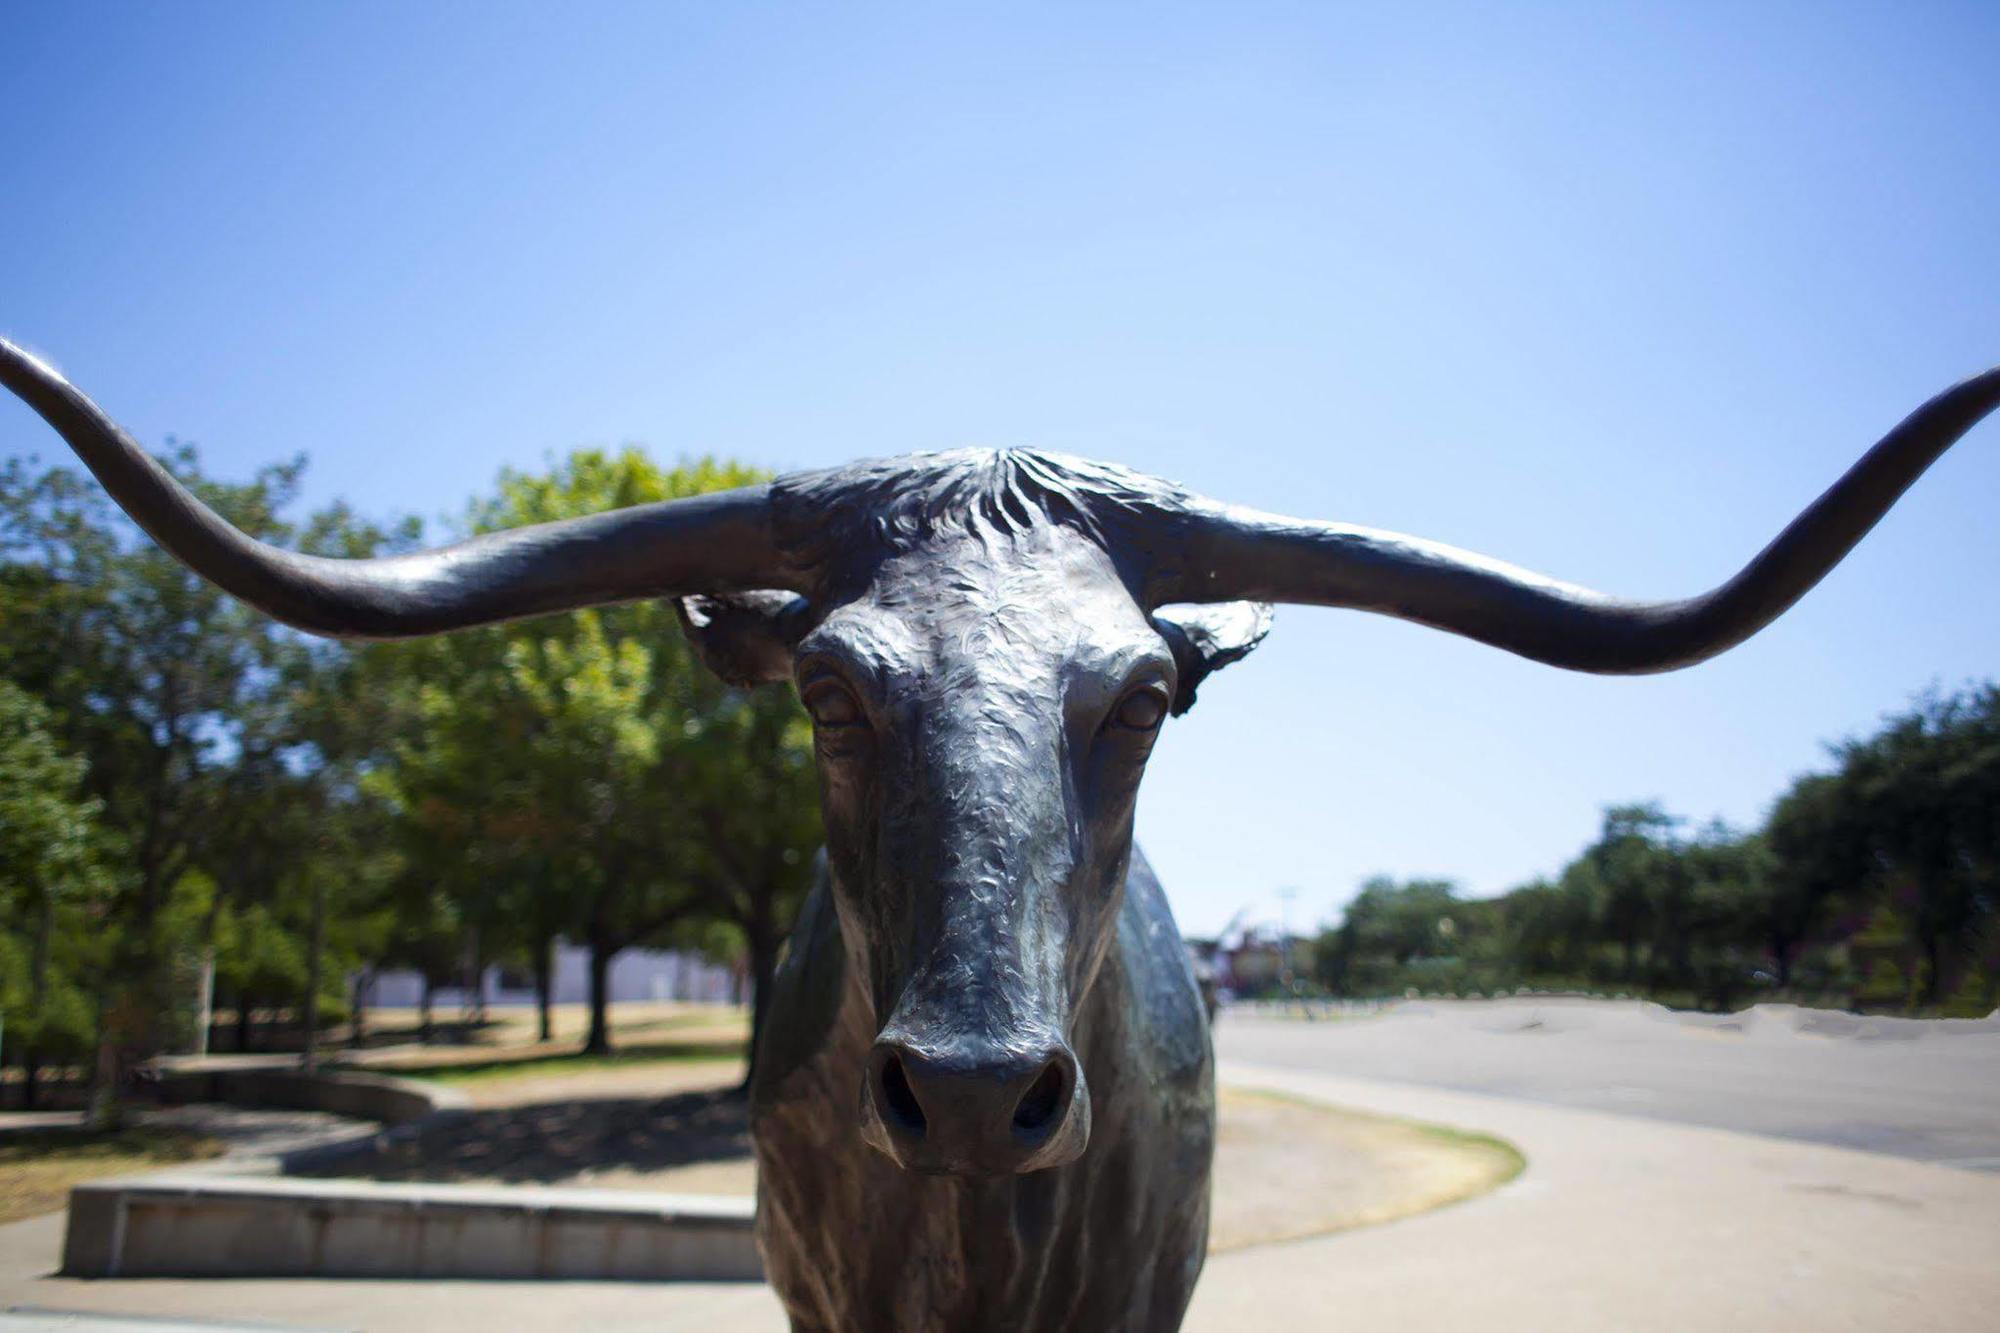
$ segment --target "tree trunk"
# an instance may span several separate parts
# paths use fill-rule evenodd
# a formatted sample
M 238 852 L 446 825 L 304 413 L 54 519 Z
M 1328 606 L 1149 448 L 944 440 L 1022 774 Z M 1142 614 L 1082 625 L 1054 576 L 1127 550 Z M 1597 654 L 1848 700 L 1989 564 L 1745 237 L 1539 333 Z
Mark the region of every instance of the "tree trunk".
M 1794 945 L 1786 933 L 1772 930 L 1767 941 L 1773 960 L 1777 985 L 1781 991 L 1788 991 L 1791 985 Z
M 304 1028 L 301 1067 L 308 1075 L 317 1072 L 319 1048 L 320 991 L 324 964 L 327 897 L 323 874 L 314 877 L 314 890 L 306 987 L 301 1008 Z
M 486 1005 L 483 984 L 483 969 L 480 948 L 480 930 L 475 924 L 468 928 L 467 939 L 462 960 L 463 979 L 462 984 L 462 1020 L 469 1029 L 484 1025 L 486 1017 Z
M 1945 994 L 1942 939 L 1938 932 L 1927 932 L 1923 941 L 1923 950 L 1927 972 L 1923 989 L 1924 1004 L 1930 1008 L 1940 1004 Z
M 118 1061 L 115 1038 L 111 1030 L 110 1005 L 100 996 L 97 1007 L 96 1046 L 92 1074 L 88 1091 L 85 1128 L 99 1132 L 116 1128 L 119 1117 Z
M 201 931 L 202 960 L 195 1046 L 195 1054 L 205 1057 L 212 1053 L 215 1038 L 217 987 L 217 933 L 226 898 L 224 892 L 218 891 L 211 896 Z
M 236 1046 L 238 1053 L 246 1053 L 251 1050 L 253 1037 L 254 1011 L 250 990 L 247 984 L 238 989 L 236 996 L 237 1005 L 236 1024 Z
M 420 999 L 420 1044 L 429 1046 L 433 1038 L 433 995 L 435 983 L 427 969 L 423 975 Z
M 197 994 L 194 1042 L 194 1055 L 205 1057 L 209 1054 L 214 1017 L 215 953 L 212 942 L 203 947 Z
M 589 1002 L 590 1014 L 588 1034 L 584 1049 L 587 1054 L 606 1054 L 610 1052 L 608 975 L 611 962 L 619 950 L 602 937 L 593 937 L 590 942 L 589 975 Z
M 35 1025 L 23 1050 L 22 1062 L 23 1076 L 22 1110 L 34 1110 L 38 1104 L 40 1061 L 38 1046 L 41 1023 L 45 1017 L 44 1010 L 54 931 L 55 905 L 53 895 L 45 892 L 37 928 L 31 974 L 29 1011 Z
M 371 995 L 375 970 L 373 964 L 360 967 L 355 976 L 352 996 L 349 1041 L 350 1048 L 358 1049 L 366 1045 L 366 1008 Z
M 534 959 L 534 977 L 538 1015 L 538 1034 L 540 1042 L 547 1043 L 553 1041 L 552 1004 L 553 974 L 553 940 L 545 939 L 539 942 Z

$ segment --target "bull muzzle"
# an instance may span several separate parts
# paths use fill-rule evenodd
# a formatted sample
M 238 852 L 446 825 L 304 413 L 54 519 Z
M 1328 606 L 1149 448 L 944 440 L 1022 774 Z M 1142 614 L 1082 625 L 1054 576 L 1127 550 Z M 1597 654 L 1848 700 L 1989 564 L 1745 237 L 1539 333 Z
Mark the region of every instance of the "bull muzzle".
M 1076 1054 L 1060 1039 L 1034 1039 L 1017 1042 L 941 1043 L 923 1041 L 912 1034 L 885 1030 L 870 1052 L 862 1093 L 863 1136 L 904 1169 L 930 1174 L 993 1176 L 1030 1172 L 1063 1165 L 1082 1155 L 1091 1126 L 1088 1092 Z

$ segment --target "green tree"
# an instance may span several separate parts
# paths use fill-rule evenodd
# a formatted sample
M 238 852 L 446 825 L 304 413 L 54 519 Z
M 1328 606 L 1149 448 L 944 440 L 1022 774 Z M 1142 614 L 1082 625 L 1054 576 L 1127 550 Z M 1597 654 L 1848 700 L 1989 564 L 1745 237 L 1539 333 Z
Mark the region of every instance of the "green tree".
M 1695 838 L 1670 850 L 1679 875 L 1688 884 L 1684 919 L 1685 939 L 1671 955 L 1674 965 L 1668 981 L 1676 990 L 1691 989 L 1703 1005 L 1717 1009 L 1729 1009 L 1737 996 L 1758 977 L 1757 960 L 1765 951 L 1775 875 L 1767 838 L 1761 833 L 1743 833 L 1717 821 L 1704 828 Z
M 103 802 L 103 821 L 120 836 L 132 880 L 129 910 L 144 922 L 163 907 L 176 879 L 228 837 L 232 772 L 245 721 L 271 686 L 281 630 L 189 571 L 134 530 L 88 477 L 60 466 L 39 472 L 18 458 L 0 469 L 0 550 L 9 596 L 0 672 L 44 700 L 64 741 L 87 760 L 88 786 Z M 205 501 L 253 536 L 291 546 L 295 534 L 276 516 L 296 492 L 302 461 L 266 468 L 246 485 L 225 485 L 202 476 L 194 449 L 178 444 L 162 460 Z
M 44 699 L 57 734 L 86 764 L 86 783 L 116 850 L 110 992 L 95 997 L 102 1013 L 99 1082 L 117 1083 L 120 1067 L 185 1038 L 204 957 L 227 979 L 271 986 L 288 973 L 275 933 L 295 935 L 304 946 L 307 976 L 332 973 L 320 944 L 339 938 L 350 911 L 313 912 L 314 885 L 348 885 L 363 841 L 333 837 L 354 804 L 354 764 L 366 761 L 349 738 L 362 711 L 350 695 L 337 708 L 308 706 L 348 669 L 346 646 L 305 639 L 235 602 L 158 549 L 109 504 L 93 481 L 74 470 L 16 459 L 0 467 L 0 675 Z M 204 478 L 193 449 L 176 444 L 164 460 L 180 479 L 246 532 L 280 545 L 325 554 L 367 554 L 415 534 L 383 532 L 336 505 L 296 527 L 280 518 L 295 496 L 303 462 L 264 468 L 243 486 Z M 301 983 L 274 997 L 311 1020 L 318 988 Z M 239 943 L 254 956 L 216 958 Z M 314 918 L 333 923 L 332 932 L 312 932 Z M 237 997 L 246 1021 L 250 996 Z
M 1953 695 L 1926 697 L 1910 710 L 1895 716 L 1874 736 L 1839 747 L 1839 782 L 1845 789 L 1870 862 L 1871 878 L 1908 929 L 1918 963 L 1915 996 L 1925 1006 L 1939 1006 L 1989 944 L 2000 893 L 1995 874 L 1995 823 L 2000 820 L 2000 689 L 1989 685 Z
M 1596 938 L 1595 905 L 1591 891 L 1574 877 L 1566 876 L 1562 883 L 1538 880 L 1507 893 L 1499 904 L 1509 968 L 1518 980 L 1548 983 L 1564 986 L 1576 984 L 1589 974 L 1591 950 Z M 1497 976 L 1492 984 L 1503 984 Z
M 394 765 L 376 780 L 403 811 L 413 862 L 433 882 L 443 885 L 485 945 L 533 960 L 545 996 L 548 947 L 559 932 L 590 950 L 592 1051 L 609 1045 L 608 972 L 618 952 L 721 917 L 733 926 L 756 974 L 766 978 L 799 896 L 818 834 L 802 714 L 789 695 L 752 697 L 722 688 L 693 657 L 669 605 L 642 603 L 549 617 L 385 652 L 395 654 L 414 726 L 394 748 Z M 631 448 L 620 452 L 578 451 L 542 474 L 503 473 L 496 497 L 473 507 L 470 528 L 492 530 L 748 484 L 760 475 L 705 459 L 667 471 Z
M 1679 820 L 1663 811 L 1655 802 L 1606 807 L 1598 837 L 1565 874 L 1595 897 L 1598 935 L 1618 947 L 1621 957 L 1620 978 L 1629 984 L 1640 980 L 1641 951 L 1657 934 L 1662 903 L 1671 902 L 1679 892 L 1668 858 L 1662 855 L 1663 846 L 1671 840 Z
M 65 752 L 52 732 L 47 708 L 14 684 L 0 679 L 0 964 L 0 1013 L 23 1070 L 23 1105 L 35 1106 L 39 1072 L 44 1060 L 80 1056 L 91 1041 L 92 1011 L 83 988 L 103 963 L 101 951 L 90 948 L 111 884 L 102 862 L 107 849 L 99 824 L 100 802 L 83 794 L 84 762 Z
M 1401 882 L 1385 875 L 1368 879 L 1345 909 L 1341 923 L 1314 943 L 1316 978 L 1332 992 L 1343 994 L 1380 994 L 1407 984 L 1421 984 L 1411 973 L 1412 964 L 1456 957 L 1465 905 L 1459 898 L 1456 883 L 1441 879 L 1417 879 Z M 1442 973 L 1433 967 L 1428 978 L 1433 984 L 1442 979 Z
M 772 983 L 781 948 L 813 879 L 813 853 L 823 839 L 810 725 L 790 690 L 724 691 L 712 681 L 700 706 L 682 787 L 694 800 L 705 872 L 701 878 L 706 905 L 739 941 L 752 985 L 752 1060 L 765 1026 Z
M 6 595 L 4 626 L 0 626 L 0 674 L 40 698 L 62 743 L 86 762 L 85 781 L 118 854 L 112 867 L 115 898 L 96 944 L 113 952 L 93 1001 L 98 1017 L 93 1106 L 108 1116 L 125 1068 L 186 1035 L 203 915 L 191 911 L 187 893 L 203 895 L 203 867 L 227 868 L 241 824 L 234 817 L 246 722 L 271 688 L 283 632 L 179 566 L 113 510 L 92 481 L 77 472 L 16 459 L 0 466 L 0 588 Z M 276 517 L 295 491 L 301 463 L 266 468 L 246 485 L 224 485 L 201 475 L 193 449 L 174 445 L 163 460 L 186 484 L 248 532 L 287 545 L 297 535 Z
M 1860 817 L 1852 787 L 1837 775 L 1811 774 L 1800 777 L 1775 804 L 1765 824 L 1768 872 L 1756 881 L 1759 891 L 1750 907 L 1750 929 L 1760 938 L 1780 988 L 1791 988 L 1799 956 L 1827 926 L 1829 916 L 1839 904 L 1861 905 L 1873 869 L 1866 830 Z

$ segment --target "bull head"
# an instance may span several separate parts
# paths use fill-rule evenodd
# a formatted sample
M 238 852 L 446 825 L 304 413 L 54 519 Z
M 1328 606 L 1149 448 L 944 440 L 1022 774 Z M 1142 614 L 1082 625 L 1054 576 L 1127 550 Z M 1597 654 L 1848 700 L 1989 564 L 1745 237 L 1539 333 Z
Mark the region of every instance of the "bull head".
M 737 684 L 793 680 L 814 722 L 835 903 L 851 960 L 873 1001 L 880 1032 L 861 1084 L 864 1134 L 911 1169 L 980 1173 L 1034 1170 L 1075 1158 L 1089 1135 L 1088 1083 L 1072 1046 L 1073 1022 L 1107 948 L 1130 856 L 1133 801 L 1162 720 L 1189 707 L 1201 677 L 1249 651 L 1268 628 L 1268 602 L 1360 609 L 1422 623 L 1569 670 L 1629 675 L 1687 667 L 1739 644 L 1785 611 L 1843 557 L 1936 458 L 2000 402 L 2000 369 L 1948 388 L 1897 426 L 1730 581 L 1679 602 L 1623 601 L 1428 540 L 1349 525 L 1288 519 L 1213 502 L 1117 467 L 1019 450 L 928 455 L 795 475 L 773 483 L 486 535 L 430 552 L 368 560 L 323 559 L 272 548 L 241 534 L 195 499 L 97 407 L 47 365 L 0 341 L 0 379 L 61 433 L 126 511 L 168 551 L 242 600 L 306 632 L 376 639 L 422 635 L 591 605 L 674 596 L 698 652 Z

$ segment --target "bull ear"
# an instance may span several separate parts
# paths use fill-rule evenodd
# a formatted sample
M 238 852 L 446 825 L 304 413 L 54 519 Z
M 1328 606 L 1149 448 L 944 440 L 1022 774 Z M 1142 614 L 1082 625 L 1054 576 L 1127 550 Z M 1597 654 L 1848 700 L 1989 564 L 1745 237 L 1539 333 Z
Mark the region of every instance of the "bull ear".
M 734 594 L 686 596 L 676 599 L 676 608 L 683 628 L 700 661 L 727 684 L 744 688 L 791 679 L 794 647 L 809 625 L 807 599 L 784 591 L 754 591 Z
M 1177 661 L 1178 689 L 1171 711 L 1176 717 L 1186 712 L 1194 703 L 1198 684 L 1213 672 L 1248 655 L 1269 633 L 1274 612 L 1270 604 L 1258 602 L 1232 602 L 1228 603 L 1172 606 L 1155 611 L 1151 621 L 1169 645 Z

